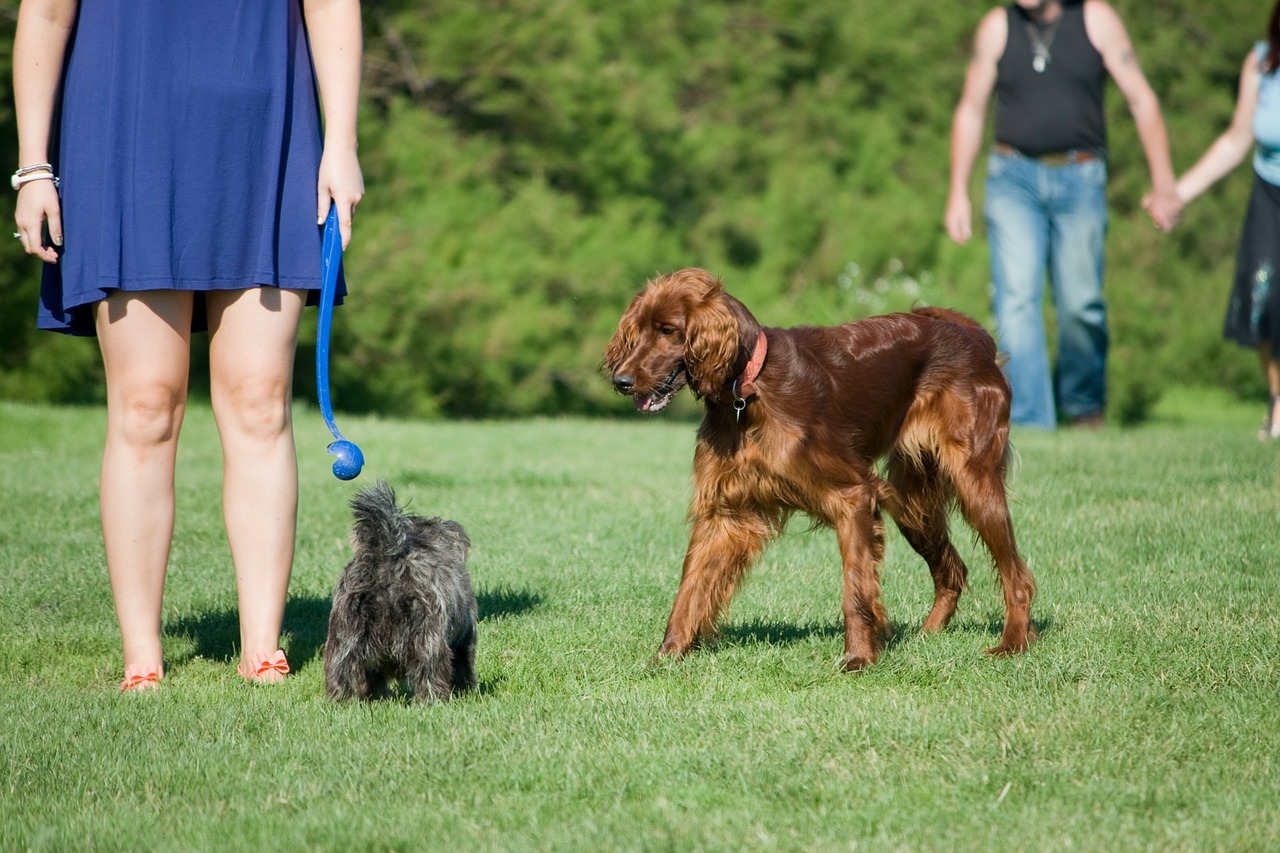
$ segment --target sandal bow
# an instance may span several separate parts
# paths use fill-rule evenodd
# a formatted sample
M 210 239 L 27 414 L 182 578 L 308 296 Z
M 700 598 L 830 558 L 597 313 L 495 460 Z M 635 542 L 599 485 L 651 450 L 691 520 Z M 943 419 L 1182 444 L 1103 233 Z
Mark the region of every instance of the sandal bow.
M 159 686 L 160 676 L 158 666 L 140 666 L 132 665 L 126 667 L 124 680 L 120 684 L 120 691 L 123 692 L 153 689 Z
M 251 681 L 276 681 L 291 671 L 283 650 L 277 650 L 272 654 L 255 657 L 253 666 L 246 671 L 243 664 L 238 668 L 242 676 Z

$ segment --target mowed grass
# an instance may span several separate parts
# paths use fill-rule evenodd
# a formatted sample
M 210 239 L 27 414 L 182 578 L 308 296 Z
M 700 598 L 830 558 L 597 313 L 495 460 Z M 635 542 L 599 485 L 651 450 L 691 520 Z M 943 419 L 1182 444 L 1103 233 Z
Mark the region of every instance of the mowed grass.
M 235 591 L 220 518 L 220 453 L 209 410 L 189 411 L 180 449 L 179 516 L 163 613 L 168 675 L 159 692 L 118 695 L 121 661 L 96 512 L 102 410 L 0 405 L 0 849 L 554 850 L 1259 850 L 1280 848 L 1280 450 L 1254 440 L 1257 411 L 1205 393 L 1168 396 L 1152 426 L 1094 432 L 1016 433 L 1013 511 L 1021 547 L 1041 586 L 1033 612 L 1042 637 L 1027 655 L 1003 660 L 982 654 L 998 637 L 1003 606 L 985 555 L 958 519 L 953 524 L 973 582 L 949 631 L 926 637 L 917 632 L 932 596 L 926 567 L 894 531 L 888 537 L 883 596 L 897 635 L 877 666 L 858 676 L 841 675 L 840 578 L 833 535 L 796 519 L 743 585 L 716 644 L 677 664 L 651 664 L 680 573 L 694 424 L 657 418 L 471 423 L 412 423 L 340 418 L 369 461 L 359 481 L 343 484 L 329 474 L 328 435 L 314 410 L 296 412 L 303 501 L 285 644 L 296 674 L 277 687 L 251 687 L 237 679 Z M 324 698 L 321 655 L 333 586 L 347 558 L 350 494 L 385 477 L 416 512 L 458 519 L 475 540 L 470 565 L 480 599 L 479 691 L 431 708 L 399 700 L 337 706 Z

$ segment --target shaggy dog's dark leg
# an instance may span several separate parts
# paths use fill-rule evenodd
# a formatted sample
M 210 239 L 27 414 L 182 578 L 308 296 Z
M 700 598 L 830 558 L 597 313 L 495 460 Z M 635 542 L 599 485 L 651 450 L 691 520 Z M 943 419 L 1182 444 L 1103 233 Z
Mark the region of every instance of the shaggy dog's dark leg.
M 373 686 L 363 652 L 369 645 L 369 638 L 361 628 L 365 623 L 354 614 L 359 604 L 340 587 L 335 595 L 323 657 L 326 692 L 334 699 L 368 698 Z
M 471 626 L 462 642 L 452 648 L 453 690 L 465 690 L 474 688 L 478 682 L 475 670 L 475 657 L 477 642 L 477 635 L 475 629 Z
M 440 644 L 433 647 L 424 659 L 415 662 L 406 668 L 406 676 L 412 687 L 415 700 L 424 703 L 449 700 L 452 696 L 454 681 L 451 650 L 446 646 Z
M 396 621 L 398 632 L 392 655 L 400 664 L 400 670 L 411 686 L 415 699 L 421 702 L 446 701 L 451 697 L 453 679 L 452 656 L 444 637 L 448 619 L 436 600 L 428 596 L 415 595 L 401 603 Z
M 362 661 L 349 656 L 340 660 L 336 652 L 332 652 L 326 647 L 324 662 L 326 691 L 330 697 L 340 700 L 356 698 L 363 699 L 370 696 L 375 688 L 376 671 L 371 672 Z

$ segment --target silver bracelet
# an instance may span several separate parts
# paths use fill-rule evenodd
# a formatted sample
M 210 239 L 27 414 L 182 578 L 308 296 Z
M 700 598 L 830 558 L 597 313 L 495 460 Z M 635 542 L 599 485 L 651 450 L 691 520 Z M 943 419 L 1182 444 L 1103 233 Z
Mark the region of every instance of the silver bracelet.
M 34 172 L 43 171 L 53 172 L 53 167 L 51 163 L 42 163 L 18 168 L 13 176 L 20 177 Z

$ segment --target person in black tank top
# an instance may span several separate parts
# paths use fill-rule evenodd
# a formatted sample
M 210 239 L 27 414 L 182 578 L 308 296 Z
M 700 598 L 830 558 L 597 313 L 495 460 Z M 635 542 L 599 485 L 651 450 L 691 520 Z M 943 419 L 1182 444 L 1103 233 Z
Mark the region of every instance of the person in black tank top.
M 1161 230 L 1171 230 L 1181 212 L 1160 104 L 1137 64 L 1126 30 L 1113 8 L 1103 0 L 1020 0 L 989 11 L 980 23 L 951 132 L 950 185 L 944 223 L 950 238 L 965 245 L 973 234 L 968 185 L 983 141 L 988 103 L 995 95 L 995 141 L 988 158 L 984 213 L 990 247 L 997 334 L 1013 393 L 1011 420 L 1016 424 L 1051 429 L 1061 420 L 1077 425 L 1100 425 L 1105 420 L 1105 365 L 1109 338 L 1103 296 L 1103 251 L 1106 229 L 1107 134 L 1103 115 L 1106 78 L 1114 80 L 1130 107 L 1147 160 L 1152 184 L 1149 212 Z M 1042 307 L 1047 273 L 1059 331 L 1056 363 L 1051 370 Z

